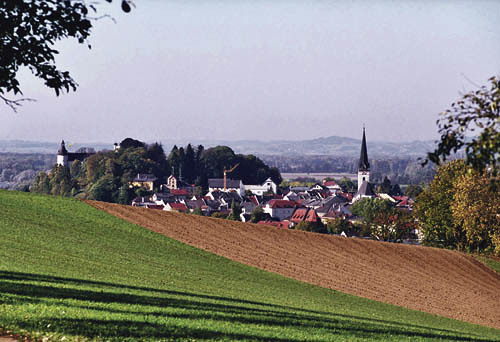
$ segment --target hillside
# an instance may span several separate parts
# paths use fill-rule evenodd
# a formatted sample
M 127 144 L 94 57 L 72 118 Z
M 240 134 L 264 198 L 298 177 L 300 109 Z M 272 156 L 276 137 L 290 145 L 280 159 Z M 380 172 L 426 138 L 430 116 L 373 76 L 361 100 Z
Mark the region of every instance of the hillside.
M 0 191 L 0 231 L 3 243 L 0 252 L 0 333 L 8 331 L 41 338 L 45 341 L 235 341 L 391 341 L 500 341 L 498 330 L 452 320 L 348 295 L 300 282 L 240 264 L 186 245 L 101 212 L 78 200 L 14 192 Z M 216 231 L 220 221 L 207 220 Z
M 92 202 L 93 206 L 172 238 L 242 263 L 320 286 L 371 299 L 474 323 L 500 328 L 500 276 L 470 256 L 458 252 L 440 249 L 346 238 L 297 231 L 283 230 L 265 226 L 240 223 L 224 220 L 102 203 Z

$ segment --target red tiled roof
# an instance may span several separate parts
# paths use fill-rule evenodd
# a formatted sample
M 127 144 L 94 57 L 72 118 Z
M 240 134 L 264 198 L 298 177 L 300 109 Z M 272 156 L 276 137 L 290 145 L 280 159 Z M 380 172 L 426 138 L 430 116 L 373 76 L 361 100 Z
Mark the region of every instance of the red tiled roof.
M 293 208 L 297 206 L 297 203 L 294 201 L 285 200 L 279 199 L 274 199 L 268 202 L 269 207 L 274 209 L 279 208 Z
M 310 222 L 316 222 L 318 221 L 318 217 L 316 211 L 313 209 L 311 209 L 307 214 L 307 218 L 306 216 L 305 221 Z
M 306 208 L 298 208 L 300 209 L 296 209 L 292 215 L 290 220 L 295 223 L 297 223 L 303 221 L 307 214 L 308 209 Z
M 169 203 L 170 207 L 175 210 L 187 210 L 187 208 L 185 204 L 181 203 L 177 203 L 173 202 L 174 203 Z
M 324 185 L 328 187 L 329 186 L 336 186 L 337 184 L 335 181 L 332 180 L 324 182 Z

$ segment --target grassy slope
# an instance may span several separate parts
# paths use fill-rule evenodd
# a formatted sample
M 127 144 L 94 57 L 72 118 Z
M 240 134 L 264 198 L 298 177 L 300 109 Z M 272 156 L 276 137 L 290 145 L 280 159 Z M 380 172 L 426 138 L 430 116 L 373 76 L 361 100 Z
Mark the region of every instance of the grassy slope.
M 185 245 L 100 212 L 81 202 L 74 200 L 13 192 L 0 191 L 0 234 L 2 241 L 0 252 L 0 327 L 56 340 L 65 336 L 71 340 L 174 340 L 205 341 L 218 340 L 275 341 L 403 341 L 500 341 L 500 331 L 367 300 L 306 284 L 239 264 Z
M 482 262 L 495 271 L 500 274 L 500 259 L 491 257 L 482 256 L 478 256 L 478 260 Z

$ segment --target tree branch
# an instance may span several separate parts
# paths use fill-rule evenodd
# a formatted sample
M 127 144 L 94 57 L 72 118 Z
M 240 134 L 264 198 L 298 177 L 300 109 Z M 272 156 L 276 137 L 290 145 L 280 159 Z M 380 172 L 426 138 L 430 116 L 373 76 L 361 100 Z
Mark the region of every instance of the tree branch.
M 2 95 L 0 95 L 0 99 L 4 101 L 6 105 L 10 107 L 16 114 L 17 112 L 17 108 L 21 106 L 22 106 L 22 102 L 36 102 L 36 100 L 31 98 L 23 98 L 15 100 L 12 100 L 7 98 Z

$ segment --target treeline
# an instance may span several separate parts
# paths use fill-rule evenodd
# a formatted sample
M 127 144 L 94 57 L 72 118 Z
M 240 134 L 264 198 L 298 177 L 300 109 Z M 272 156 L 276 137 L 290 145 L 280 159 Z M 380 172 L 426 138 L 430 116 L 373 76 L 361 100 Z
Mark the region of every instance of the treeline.
M 261 157 L 265 162 L 278 168 L 282 173 L 323 173 L 327 172 L 338 173 L 357 173 L 358 168 L 359 158 L 351 157 L 338 157 L 325 155 L 321 156 L 315 155 L 286 156 L 270 155 L 262 155 Z M 388 177 L 393 183 L 404 184 L 415 184 L 426 183 L 432 180 L 435 174 L 435 170 L 431 163 L 422 168 L 422 161 L 412 158 L 394 158 L 390 159 L 380 158 L 371 158 L 371 180 L 375 182 L 382 182 L 384 177 Z
M 252 155 L 235 154 L 229 147 L 222 146 L 206 149 L 201 145 L 194 149 L 189 143 L 185 148 L 174 146 L 167 158 L 161 143 L 148 144 L 134 139 L 128 138 L 121 142 L 117 151 L 102 151 L 92 155 L 83 161 L 74 161 L 69 168 L 54 165 L 50 173 L 41 172 L 37 175 L 30 191 L 49 194 L 120 203 L 129 203 L 133 197 L 147 194 L 144 189 L 130 189 L 129 184 L 137 174 L 153 174 L 164 184 L 169 175 L 173 174 L 186 183 L 194 185 L 200 193 L 208 188 L 208 178 L 222 178 L 224 169 L 240 164 L 230 175 L 231 178 L 237 178 L 248 184 L 255 184 L 262 183 L 269 177 L 279 184 L 281 176 L 277 168 L 270 168 L 258 158 Z

